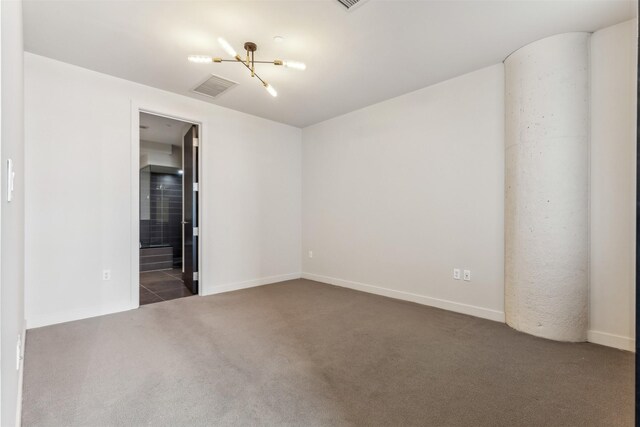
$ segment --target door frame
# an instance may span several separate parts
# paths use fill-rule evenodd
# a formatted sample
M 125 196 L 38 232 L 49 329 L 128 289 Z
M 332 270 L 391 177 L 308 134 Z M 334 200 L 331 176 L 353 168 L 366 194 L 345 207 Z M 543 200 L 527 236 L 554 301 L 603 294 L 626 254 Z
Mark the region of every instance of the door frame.
M 171 112 L 169 108 L 156 108 L 131 101 L 131 156 L 130 160 L 131 186 L 131 213 L 130 236 L 130 297 L 131 309 L 139 309 L 139 262 L 140 250 L 139 246 L 140 238 L 140 203 L 139 199 L 140 195 L 140 148 L 139 117 L 141 113 L 145 113 L 177 120 L 195 125 L 198 129 L 198 217 L 200 230 L 203 224 L 203 177 L 203 153 L 204 127 L 202 121 L 184 116 L 178 112 Z M 204 295 L 203 289 L 204 278 L 202 272 L 203 247 L 202 238 L 197 238 L 198 260 L 198 296 Z M 203 235 L 200 231 L 199 237 Z

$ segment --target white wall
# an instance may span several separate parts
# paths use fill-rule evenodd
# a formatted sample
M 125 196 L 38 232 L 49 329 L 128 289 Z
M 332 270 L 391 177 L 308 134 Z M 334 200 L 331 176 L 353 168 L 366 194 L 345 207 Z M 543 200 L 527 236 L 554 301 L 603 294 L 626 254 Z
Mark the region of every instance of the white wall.
M 26 219 L 26 305 L 27 327 L 33 327 L 132 308 L 131 277 L 131 248 L 139 239 L 131 234 L 132 197 L 132 161 L 132 121 L 137 133 L 137 115 L 132 114 L 132 104 L 151 110 L 203 123 L 201 150 L 204 169 L 201 177 L 203 266 L 201 286 L 205 294 L 298 277 L 300 272 L 301 164 L 300 129 L 280 124 L 27 53 L 25 59 L 27 192 Z M 101 270 L 111 268 L 112 281 L 101 281 Z
M 19 424 L 20 389 L 22 372 L 16 369 L 16 345 L 19 335 L 23 335 L 24 323 L 24 200 L 25 195 L 24 176 L 23 101 L 23 68 L 22 3 L 18 1 L 2 1 L 0 6 L 1 72 L 1 106 L 0 189 L 1 242 L 0 255 L 0 321 L 1 329 L 0 333 L 1 387 L 0 425 L 7 426 Z M 9 158 L 13 160 L 16 175 L 12 202 L 7 202 L 6 162 Z
M 504 322 L 503 294 L 504 242 L 504 65 L 499 64 L 305 128 L 303 132 L 303 269 L 304 277 L 436 306 Z M 452 280 L 453 267 L 472 270 L 472 281 Z M 308 251 L 313 251 L 313 258 L 308 258 Z
M 591 206 L 590 314 L 589 341 L 631 350 L 634 346 L 635 328 L 635 260 L 636 148 L 636 79 L 637 20 L 633 20 L 594 32 L 591 39 Z

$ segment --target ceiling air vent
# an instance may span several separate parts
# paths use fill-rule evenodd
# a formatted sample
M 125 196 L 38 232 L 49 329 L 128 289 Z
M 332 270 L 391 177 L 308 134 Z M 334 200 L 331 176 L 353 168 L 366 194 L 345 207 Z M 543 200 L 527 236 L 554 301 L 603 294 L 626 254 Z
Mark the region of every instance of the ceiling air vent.
M 353 9 L 357 6 L 362 5 L 360 4 L 365 3 L 366 0 L 339 0 L 337 1 L 349 10 Z
M 192 88 L 192 92 L 212 98 L 216 98 L 220 95 L 237 85 L 237 83 L 223 78 L 219 76 L 214 75 L 210 75 L 208 78 L 193 89 Z

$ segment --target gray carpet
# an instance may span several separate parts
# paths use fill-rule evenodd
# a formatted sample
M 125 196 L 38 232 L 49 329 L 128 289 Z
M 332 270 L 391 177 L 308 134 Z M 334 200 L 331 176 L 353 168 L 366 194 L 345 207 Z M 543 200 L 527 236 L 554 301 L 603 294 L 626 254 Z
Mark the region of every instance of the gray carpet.
M 182 425 L 280 425 L 303 426 L 351 425 L 506 426 L 621 426 L 633 424 L 633 354 L 591 344 L 557 343 L 519 333 L 503 324 L 305 280 L 298 280 L 206 297 L 194 297 L 148 305 L 137 310 L 27 331 L 23 413 L 23 426 Z

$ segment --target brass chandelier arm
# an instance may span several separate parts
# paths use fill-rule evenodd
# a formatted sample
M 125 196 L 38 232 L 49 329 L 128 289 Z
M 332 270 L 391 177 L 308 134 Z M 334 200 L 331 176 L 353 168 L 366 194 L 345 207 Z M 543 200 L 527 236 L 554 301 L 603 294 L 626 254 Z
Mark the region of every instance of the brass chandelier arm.
M 252 74 L 252 76 L 254 76 L 258 78 L 262 83 L 265 86 L 267 86 L 267 83 L 258 75 L 252 70 L 252 67 L 251 67 L 243 61 L 237 61 L 243 64 Z
M 212 58 L 212 61 L 216 63 L 229 62 L 236 63 L 240 63 L 246 67 L 250 72 L 252 77 L 256 76 L 265 87 L 268 85 L 255 71 L 254 63 L 268 63 L 278 65 L 282 65 L 282 60 L 266 61 L 255 61 L 253 58 L 253 52 L 247 51 L 247 60 L 246 62 L 237 54 L 234 60 L 230 60 L 224 59 L 217 57 Z
M 256 64 L 265 64 L 282 65 L 283 61 L 281 60 L 275 59 L 277 60 L 269 61 L 261 61 L 257 60 L 252 62 Z M 224 62 L 230 62 L 234 63 L 239 62 L 244 64 L 245 62 L 241 60 L 230 60 L 219 58 L 215 57 L 217 58 L 213 58 L 213 62 L 219 63 Z

